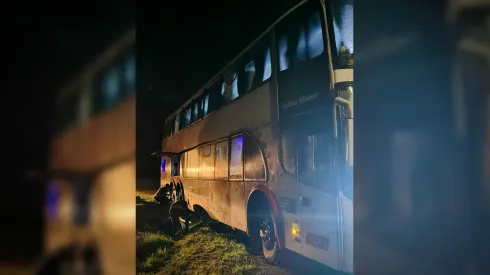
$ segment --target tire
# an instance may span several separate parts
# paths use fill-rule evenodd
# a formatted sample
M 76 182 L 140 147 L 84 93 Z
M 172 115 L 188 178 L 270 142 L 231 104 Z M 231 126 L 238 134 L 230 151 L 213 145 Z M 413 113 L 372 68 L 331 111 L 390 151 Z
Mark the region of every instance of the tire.
M 277 229 L 276 222 L 270 209 L 268 205 L 262 207 L 258 212 L 255 221 L 254 230 L 251 241 L 252 250 L 256 252 L 260 250 L 263 255 L 268 262 L 272 264 L 276 264 L 279 262 L 280 254 L 280 246 L 279 248 Z

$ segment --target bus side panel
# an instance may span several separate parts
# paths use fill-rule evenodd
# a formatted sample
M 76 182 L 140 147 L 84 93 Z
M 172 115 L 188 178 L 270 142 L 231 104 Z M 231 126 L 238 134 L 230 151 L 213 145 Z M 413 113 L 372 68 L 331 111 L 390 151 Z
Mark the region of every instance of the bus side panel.
M 210 199 L 211 195 L 210 186 L 213 184 L 206 181 L 192 179 L 182 179 L 182 181 L 184 188 L 185 199 L 188 200 L 191 209 L 195 211 L 196 210 L 196 206 L 202 208 L 210 214 Z
M 246 222 L 246 206 L 247 196 L 244 194 L 249 194 L 245 192 L 246 187 L 245 183 L 240 181 L 241 182 L 230 182 L 230 194 L 231 216 L 231 226 L 242 231 L 246 232 L 247 227 Z
M 246 94 L 241 98 L 223 107 L 219 110 L 196 122 L 190 126 L 178 132 L 162 141 L 162 150 L 168 152 L 181 152 L 202 143 L 213 141 L 230 135 L 230 133 L 245 129 L 251 129 L 260 125 L 265 125 L 270 123 L 270 110 L 269 85 L 268 83 Z
M 231 220 L 230 197 L 230 186 L 236 183 L 230 183 L 226 181 L 213 181 L 209 183 L 210 195 L 210 208 L 209 208 L 212 215 L 217 220 L 227 225 L 231 225 Z
M 278 201 L 279 213 L 281 215 L 282 225 L 283 227 L 279 230 L 283 230 L 284 234 L 283 246 L 288 249 L 302 255 L 301 242 L 302 241 L 293 239 L 291 232 L 294 223 L 295 224 L 299 225 L 299 235 L 298 233 L 300 239 L 303 235 L 305 233 L 301 231 L 301 224 L 299 223 L 298 210 L 298 200 L 300 192 L 300 187 L 297 181 L 291 176 L 282 172 L 276 176 L 274 180 L 270 182 L 270 188 Z

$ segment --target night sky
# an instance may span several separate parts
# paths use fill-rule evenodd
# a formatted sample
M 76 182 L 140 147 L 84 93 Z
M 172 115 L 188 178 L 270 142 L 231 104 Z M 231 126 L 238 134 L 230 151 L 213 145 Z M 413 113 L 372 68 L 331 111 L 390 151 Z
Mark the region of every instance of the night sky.
M 12 10 L 13 20 L 11 28 L 15 32 L 10 51 L 6 53 L 8 66 L 7 87 L 9 94 L 15 97 L 14 113 L 8 114 L 6 120 L 11 129 L 15 129 L 14 134 L 7 137 L 13 138 L 15 146 L 6 145 L 12 148 L 15 172 L 14 179 L 5 181 L 9 193 L 14 194 L 1 201 L 6 204 L 2 212 L 2 218 L 10 224 L 2 229 L 0 258 L 19 262 L 37 260 L 42 247 L 42 204 L 44 195 L 43 180 L 27 180 L 23 178 L 26 170 L 42 170 L 46 168 L 50 137 L 53 127 L 53 105 L 54 97 L 60 87 L 68 81 L 109 44 L 134 21 L 134 8 L 133 1 L 123 0 L 113 2 L 91 1 L 36 2 L 24 2 Z
M 159 177 L 159 160 L 149 155 L 161 147 L 161 136 L 164 119 L 188 99 L 224 66 L 275 21 L 286 8 L 299 1 L 266 1 L 250 0 L 222 1 L 193 1 L 192 3 L 185 1 L 175 1 L 171 7 L 167 4 L 152 4 L 146 1 L 137 3 L 137 59 L 138 65 L 137 79 L 138 83 L 137 100 L 137 178 Z M 282 2 L 278 6 L 275 2 Z

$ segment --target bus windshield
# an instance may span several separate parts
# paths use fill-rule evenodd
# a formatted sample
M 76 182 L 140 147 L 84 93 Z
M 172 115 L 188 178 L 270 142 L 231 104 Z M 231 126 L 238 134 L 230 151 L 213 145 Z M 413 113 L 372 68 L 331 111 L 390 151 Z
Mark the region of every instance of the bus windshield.
M 334 52 L 337 54 L 339 64 L 344 67 L 354 66 L 354 62 L 353 23 L 354 18 L 353 10 L 354 0 L 331 0 L 329 3 L 330 16 L 333 20 L 334 42 L 335 48 Z

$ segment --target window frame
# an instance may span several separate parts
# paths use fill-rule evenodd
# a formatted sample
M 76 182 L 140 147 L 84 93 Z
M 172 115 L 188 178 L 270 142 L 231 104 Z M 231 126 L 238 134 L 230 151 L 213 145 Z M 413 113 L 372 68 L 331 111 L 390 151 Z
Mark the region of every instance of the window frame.
M 314 1 L 309 1 L 298 7 L 281 20 L 281 21 L 270 31 L 274 33 L 274 39 L 272 47 L 274 47 L 275 51 L 276 68 L 275 73 L 278 74 L 287 71 L 292 68 L 290 64 L 286 70 L 281 70 L 280 65 L 280 55 L 279 42 L 281 38 L 279 35 L 280 34 L 279 30 L 283 29 L 283 24 L 289 24 L 293 21 L 298 20 L 299 16 L 298 13 L 306 14 L 306 10 L 314 10 L 314 5 L 318 6 L 315 12 L 318 12 L 319 14 L 322 31 L 323 45 L 323 49 L 322 53 L 314 58 L 317 58 L 323 55 L 328 55 L 328 47 L 330 40 L 327 35 L 327 29 L 329 34 L 333 29 L 333 24 L 331 27 L 328 23 L 328 18 L 325 17 L 324 10 L 324 5 L 319 1 Z M 307 62 L 312 59 L 307 56 L 306 61 L 300 62 L 303 63 Z M 307 22 L 310 18 L 313 13 L 304 21 Z M 331 42 L 330 44 L 330 48 L 332 47 Z
M 332 137 L 334 144 L 332 144 L 332 154 L 329 158 L 329 164 L 333 164 L 332 168 L 331 166 L 332 171 L 327 171 L 332 173 L 329 177 L 327 182 L 323 183 L 328 185 L 324 187 L 318 185 L 318 181 L 316 178 L 312 180 L 314 181 L 303 180 L 300 175 L 300 166 L 299 164 L 300 160 L 298 155 L 298 151 L 300 148 L 296 143 L 295 148 L 295 155 L 296 155 L 294 163 L 295 167 L 295 172 L 293 173 L 287 171 L 288 174 L 293 176 L 301 185 L 305 185 L 316 190 L 327 193 L 332 194 L 339 190 L 339 185 L 338 181 L 332 182 L 330 180 L 337 177 L 338 170 L 339 166 L 335 165 L 335 160 L 338 156 L 337 148 L 336 139 Z M 312 153 L 314 159 L 318 149 L 316 148 L 318 141 L 319 134 L 316 133 L 310 136 L 314 136 L 314 150 Z M 317 176 L 316 172 L 314 170 L 312 175 Z M 316 161 L 312 164 L 316 166 Z M 328 131 L 327 134 L 328 137 Z M 298 141 L 295 142 L 298 143 Z
M 175 155 L 170 158 L 170 165 L 171 173 L 171 177 L 180 177 L 182 174 L 181 166 L 182 160 L 182 154 L 177 154 L 179 155 Z M 175 158 L 178 157 L 178 162 L 177 167 L 174 168 L 174 158 Z M 179 172 L 176 174 L 174 173 L 174 169 Z
M 215 150 L 214 159 L 215 169 L 214 180 L 217 181 L 229 181 L 229 174 L 230 150 L 230 141 L 228 137 L 224 138 L 222 138 L 218 140 L 212 142 L 206 143 L 205 142 L 204 147 L 206 144 L 214 144 L 215 146 Z M 226 143 L 227 145 L 227 163 L 226 161 L 227 168 L 227 172 L 225 177 L 223 178 L 217 178 L 216 175 L 216 145 L 220 143 Z M 203 146 L 203 145 L 199 145 L 202 146 Z
M 160 173 L 163 174 L 167 174 L 167 170 L 166 172 L 167 166 L 166 168 L 168 158 L 164 156 L 165 157 L 161 157 L 160 169 Z
M 332 8 L 330 2 L 329 4 L 325 3 L 326 4 L 322 4 L 325 13 L 322 16 L 322 26 L 328 30 L 328 33 L 332 36 L 332 40 L 326 37 L 326 33 L 324 34 L 325 38 L 325 43 L 329 43 L 331 51 L 333 69 L 342 69 L 353 68 L 353 65 L 347 65 L 345 66 L 341 64 L 340 57 L 338 53 L 335 36 L 335 31 L 333 21 L 333 17 L 331 21 L 330 19 L 332 16 Z M 355 13 L 355 6 L 354 11 Z M 354 25 L 355 28 L 355 22 Z M 355 40 L 354 43 L 355 45 Z
M 181 169 L 180 174 L 182 178 L 193 180 L 208 181 L 216 181 L 239 182 L 267 182 L 269 179 L 268 166 L 266 157 L 262 147 L 253 134 L 246 132 L 242 132 L 212 141 L 200 144 L 184 151 L 179 154 L 180 157 L 179 162 Z M 209 146 L 214 150 L 213 158 L 214 168 L 214 175 L 213 179 L 201 179 L 198 174 L 197 178 L 187 176 L 187 164 L 188 160 L 187 153 L 197 148 L 199 152 L 199 157 L 201 157 L 202 148 Z M 262 179 L 247 179 L 245 176 L 245 152 L 244 148 L 246 145 L 246 140 L 250 140 L 254 146 L 259 149 L 260 155 L 262 161 L 265 177 Z M 241 153 L 242 163 L 242 179 L 232 179 L 230 176 L 231 148 L 231 140 L 241 136 L 244 138 L 244 142 Z M 227 146 L 227 172 L 225 178 L 216 178 L 216 148 L 218 143 L 225 143 Z M 249 136 L 246 139 L 245 136 Z M 200 166 L 200 159 L 199 164 Z
M 228 148 L 229 146 L 228 155 L 228 178 L 230 182 L 232 181 L 237 182 L 244 181 L 244 156 L 243 143 L 244 145 L 243 138 L 243 134 L 235 134 L 237 135 L 230 136 L 228 139 Z M 242 142 L 241 159 L 241 169 L 242 173 L 241 175 L 241 179 L 237 178 L 232 178 L 230 172 L 231 164 L 232 144 L 232 140 L 233 140 L 240 137 L 242 137 Z
M 263 66 L 265 74 L 265 69 L 266 59 L 265 55 L 267 48 L 269 51 L 271 67 L 271 75 L 266 80 L 262 80 L 258 83 L 252 83 L 252 87 L 244 92 L 240 91 L 240 85 L 238 85 L 238 97 L 228 102 L 228 104 L 240 98 L 245 95 L 258 89 L 272 80 L 273 76 L 273 57 L 272 59 L 273 52 L 272 47 L 274 46 L 271 42 L 271 32 L 269 32 L 254 44 L 251 48 L 238 58 L 234 65 L 236 69 L 235 71 L 238 76 L 238 81 L 240 81 L 240 77 L 245 71 L 245 67 L 250 61 L 255 60 L 259 53 L 263 54 L 264 60 Z
M 243 166 L 243 181 L 248 182 L 267 182 L 268 180 L 268 171 L 267 160 L 266 158 L 262 147 L 258 141 L 254 136 L 249 133 L 245 133 L 241 135 L 244 137 L 244 147 L 246 148 L 247 144 L 247 140 L 249 140 L 253 145 L 254 146 L 259 149 L 260 154 L 263 166 L 264 174 L 264 178 L 262 179 L 256 179 L 248 178 L 244 175 L 246 175 L 245 170 L 246 161 L 245 154 L 245 150 L 242 150 Z M 246 135 L 249 138 L 245 138 Z

